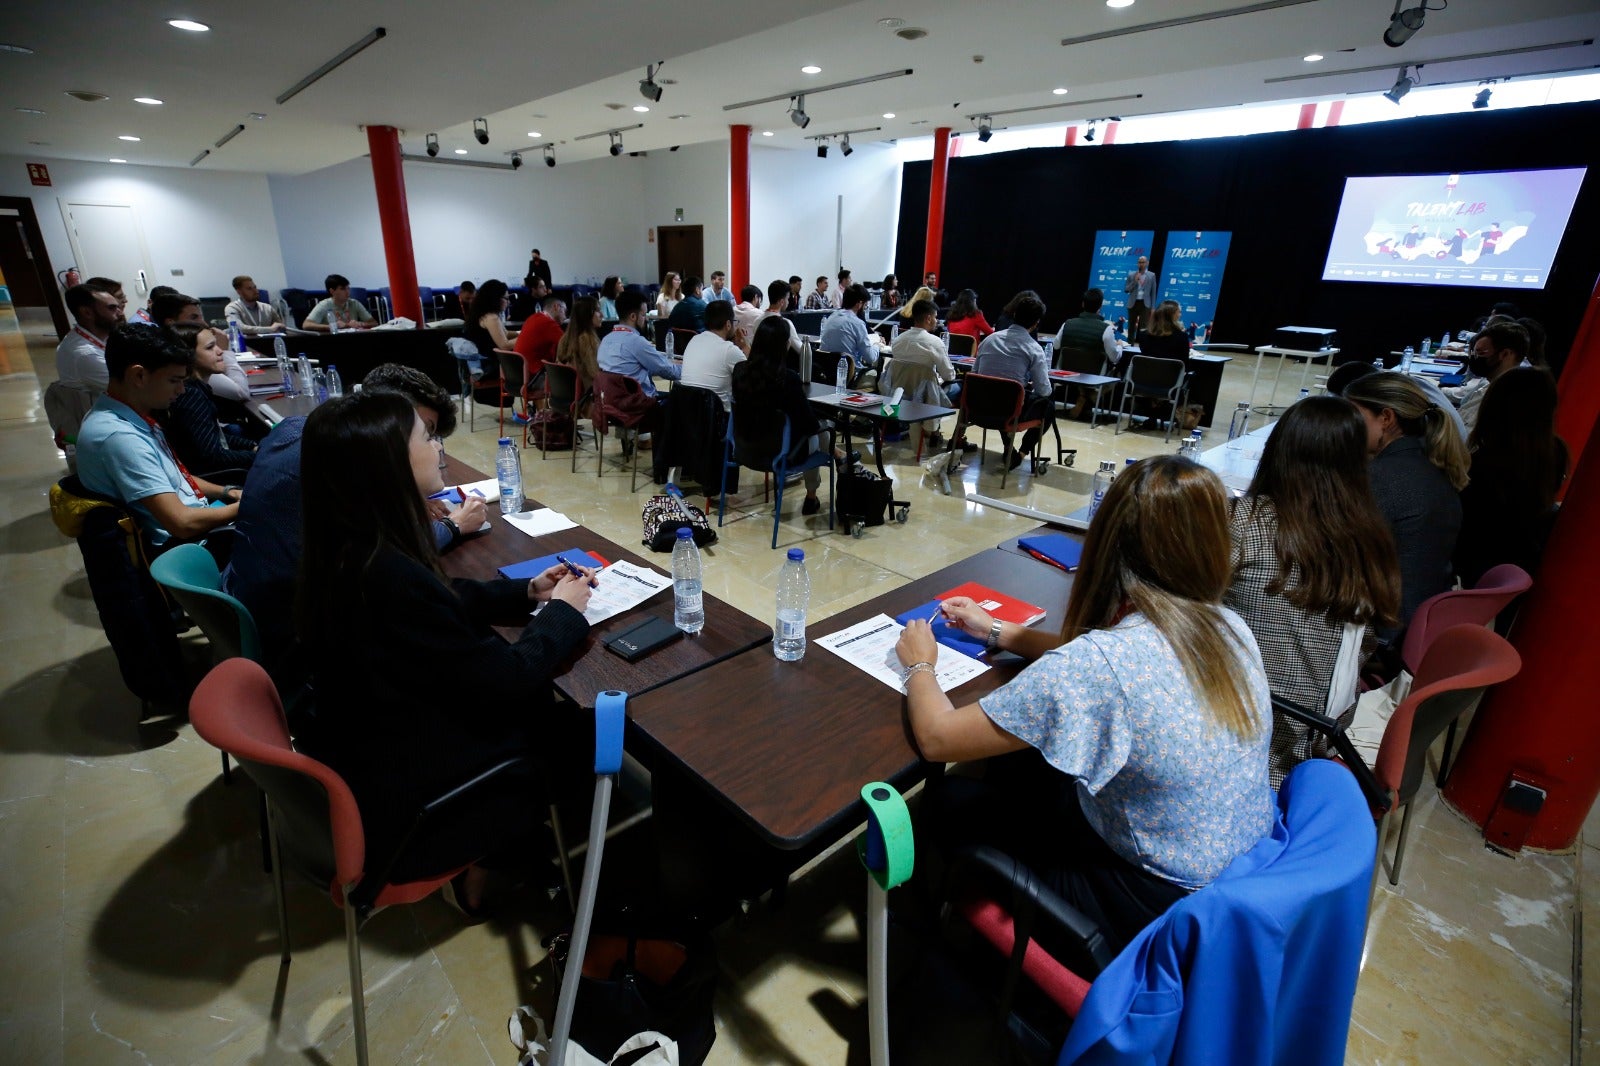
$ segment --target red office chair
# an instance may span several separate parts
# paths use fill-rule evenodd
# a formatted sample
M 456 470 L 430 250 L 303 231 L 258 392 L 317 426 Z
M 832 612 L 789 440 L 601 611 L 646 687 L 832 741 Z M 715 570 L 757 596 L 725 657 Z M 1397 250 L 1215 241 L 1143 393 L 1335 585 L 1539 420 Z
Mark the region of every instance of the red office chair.
M 414 903 L 427 897 L 461 872 L 460 868 L 406 883 L 392 883 L 386 878 L 417 828 L 444 806 L 522 762 L 509 759 L 426 805 L 393 855 L 374 860 L 367 852 L 362 820 L 352 792 L 340 776 L 325 765 L 293 750 L 280 698 L 270 678 L 258 664 L 237 657 L 217 665 L 193 692 L 189 718 L 202 739 L 232 756 L 262 790 L 267 799 L 269 836 L 283 963 L 290 962 L 290 941 L 283 887 L 283 860 L 287 858 L 329 892 L 334 904 L 344 909 L 357 1062 L 368 1064 L 364 994 L 359 936 L 360 927 L 376 912 L 390 905 Z
M 1043 427 L 1043 418 L 1024 419 L 1022 415 L 1025 395 L 1022 384 L 1014 379 L 970 373 L 965 377 L 960 399 L 961 415 L 952 443 L 962 439 L 966 426 L 977 426 L 983 430 L 980 448 L 986 449 L 987 432 L 992 429 L 1001 433 L 1004 444 L 1001 488 L 1005 487 L 1013 451 L 1012 437 L 1015 433 Z M 1047 462 L 1038 456 L 1036 441 L 1031 466 L 1034 474 L 1043 473 Z
M 636 433 L 651 430 L 659 407 L 655 399 L 644 394 L 642 385 L 633 377 L 599 370 L 594 387 L 593 423 L 596 431 L 597 461 L 597 477 L 602 476 L 604 468 L 603 443 L 612 426 L 636 432 L 632 452 L 632 478 L 629 491 L 636 491 L 640 450 Z
M 520 353 L 511 349 L 496 348 L 495 352 L 500 368 L 500 410 L 499 427 L 500 435 L 504 436 L 505 410 L 513 396 L 520 396 L 523 403 L 523 448 L 528 447 L 530 430 L 532 426 L 536 404 L 545 397 L 545 389 L 533 387 L 527 359 Z M 515 422 L 515 403 L 510 403 Z

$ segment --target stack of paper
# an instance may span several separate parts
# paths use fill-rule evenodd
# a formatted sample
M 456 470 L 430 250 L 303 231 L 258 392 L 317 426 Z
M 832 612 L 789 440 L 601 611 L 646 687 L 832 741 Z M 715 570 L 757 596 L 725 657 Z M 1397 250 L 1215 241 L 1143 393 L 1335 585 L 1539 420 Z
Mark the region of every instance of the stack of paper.
M 530 536 L 536 537 L 577 527 L 576 523 L 560 512 L 556 512 L 549 508 L 540 508 L 504 516 L 506 522 Z
M 895 653 L 895 646 L 904 627 L 885 614 L 879 614 L 844 630 L 818 638 L 815 642 L 881 681 L 896 691 L 901 691 L 903 670 Z M 941 691 L 948 692 L 989 669 L 987 665 L 969 656 L 949 648 L 940 648 L 934 671 Z

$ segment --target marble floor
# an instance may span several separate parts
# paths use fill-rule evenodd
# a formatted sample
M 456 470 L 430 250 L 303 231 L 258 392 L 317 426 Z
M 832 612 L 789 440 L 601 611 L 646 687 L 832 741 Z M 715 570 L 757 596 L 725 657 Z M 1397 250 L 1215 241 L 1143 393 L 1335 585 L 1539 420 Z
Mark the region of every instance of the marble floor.
M 140 719 L 139 703 L 124 690 L 98 623 L 76 547 L 57 533 L 47 515 L 47 488 L 64 470 L 42 416 L 41 386 L 54 378 L 49 322 L 5 317 L 0 333 L 0 529 L 0 907 L 0 1063 L 353 1063 L 341 916 L 315 888 L 290 885 L 294 964 L 280 968 L 269 884 L 261 874 L 254 796 L 249 783 L 221 784 L 216 756 L 179 717 Z M 1468 825 L 1441 805 L 1429 784 L 1420 797 L 1401 886 L 1378 888 L 1348 1047 L 1350 1063 L 1553 1063 L 1573 1060 L 1600 1039 L 1600 957 L 1582 969 L 1582 928 L 1599 929 L 1600 821 L 1594 818 L 1576 854 L 1505 856 L 1488 851 Z M 864 1064 L 864 880 L 848 847 L 823 856 L 794 880 L 781 907 L 764 902 L 719 928 L 718 1037 L 711 1064 Z M 519 897 L 501 920 L 469 927 L 438 897 L 377 915 L 363 934 L 373 1062 L 513 1063 L 504 1021 L 519 1002 L 553 1014 L 542 938 L 564 927 L 564 905 Z M 1029 528 L 1030 522 L 972 501 L 975 492 L 1063 514 L 1084 504 L 1095 462 L 1174 450 L 1156 434 L 1070 424 L 1063 429 L 1078 463 L 998 484 L 997 453 L 968 462 L 949 497 L 913 463 L 909 445 L 890 445 L 888 460 L 912 509 L 909 525 L 872 528 L 860 540 L 828 534 L 825 519 L 799 517 L 799 493 L 786 502 L 779 545 L 806 547 L 814 588 L 814 617 L 823 617 Z M 765 618 L 783 553 L 768 550 L 772 512 L 747 488 L 705 563 L 706 590 Z M 623 544 L 637 540 L 644 491 L 629 493 L 626 476 L 569 473 L 568 458 L 526 454 L 529 493 Z M 490 470 L 495 431 L 482 416 L 476 432 L 458 431 L 447 447 L 469 463 Z M 1223 412 L 1249 389 L 1249 367 L 1235 364 L 1224 378 Z M 207 659 L 203 640 L 189 637 L 197 670 Z

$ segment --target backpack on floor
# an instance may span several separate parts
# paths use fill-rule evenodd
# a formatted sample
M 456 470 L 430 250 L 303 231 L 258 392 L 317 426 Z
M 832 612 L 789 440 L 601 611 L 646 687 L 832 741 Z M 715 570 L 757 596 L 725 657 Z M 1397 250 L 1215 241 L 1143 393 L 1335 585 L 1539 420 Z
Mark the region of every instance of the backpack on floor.
M 838 515 L 854 523 L 870 527 L 884 524 L 886 511 L 893 500 L 893 480 L 885 478 L 857 463 L 854 468 L 838 473 L 835 490 L 835 509 Z
M 699 549 L 717 542 L 718 536 L 702 510 L 670 494 L 651 496 L 642 509 L 643 544 L 655 552 L 670 552 L 676 541 L 678 529 L 686 526 L 691 529 L 694 542 Z

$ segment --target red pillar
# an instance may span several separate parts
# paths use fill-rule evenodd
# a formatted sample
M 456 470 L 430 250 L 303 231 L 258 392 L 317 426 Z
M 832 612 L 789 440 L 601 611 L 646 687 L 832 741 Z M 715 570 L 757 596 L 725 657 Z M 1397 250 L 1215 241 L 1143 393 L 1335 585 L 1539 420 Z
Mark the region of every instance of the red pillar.
M 1064 145 L 1068 147 L 1076 146 L 1078 142 L 1078 127 L 1075 125 L 1070 125 L 1066 127 Z
M 1328 113 L 1324 123 L 1325 127 L 1339 127 L 1342 116 L 1342 112 L 1344 108 L 1344 101 L 1340 100 L 1335 100 L 1330 103 Z
M 1106 124 L 1103 137 L 1101 141 L 1102 145 L 1110 145 L 1116 143 L 1119 126 L 1119 122 L 1115 121 L 1111 121 Z
M 940 127 L 935 130 L 934 154 L 931 178 L 923 274 L 940 271 L 945 210 L 946 188 L 951 132 L 950 127 Z
M 396 316 L 409 318 L 420 326 L 425 322 L 419 294 L 406 196 L 398 131 L 395 127 L 368 125 L 366 130 L 377 198 L 389 282 L 392 310 Z
M 750 149 L 752 130 L 751 125 L 730 125 L 730 286 L 735 293 L 750 283 Z
M 1307 103 L 1301 105 L 1296 129 L 1310 129 L 1314 124 L 1317 108 L 1317 103 Z
M 1559 402 L 1556 417 L 1556 430 L 1573 456 L 1583 454 L 1600 412 L 1600 281 L 1597 282 L 1558 382 Z

